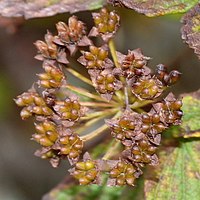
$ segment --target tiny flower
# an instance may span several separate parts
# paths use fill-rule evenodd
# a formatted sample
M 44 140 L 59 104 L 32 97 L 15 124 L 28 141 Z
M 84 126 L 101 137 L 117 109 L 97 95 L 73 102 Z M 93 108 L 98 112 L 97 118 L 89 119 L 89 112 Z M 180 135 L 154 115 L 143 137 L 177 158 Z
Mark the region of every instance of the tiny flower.
M 89 35 L 90 36 L 95 36 L 100 35 L 104 41 L 107 41 L 113 37 L 118 29 L 119 25 L 119 23 L 120 17 L 113 11 L 109 12 L 106 8 L 102 8 L 99 13 L 93 13 L 93 17 L 95 25 L 91 31 Z
M 52 146 L 58 138 L 58 133 L 56 129 L 56 124 L 55 124 L 52 122 L 47 120 L 41 123 L 35 124 L 36 132 L 32 137 L 34 140 L 43 146 L 47 147 L 48 146 Z
M 108 57 L 108 51 L 106 47 L 107 46 L 99 47 L 93 46 L 89 46 L 89 52 L 83 51 L 83 56 L 82 56 L 77 60 L 83 65 L 87 67 L 85 68 L 99 70 L 104 70 L 102 69 L 113 67 L 113 63 L 112 62 Z
M 45 71 L 45 73 L 42 73 L 38 74 L 38 76 L 40 80 L 38 82 L 39 86 L 46 88 L 59 88 L 62 84 L 62 83 L 65 78 L 64 74 L 63 73 L 60 69 L 50 62 L 44 62 L 43 65 L 43 67 Z
M 63 45 L 67 47 L 71 54 L 71 55 L 75 53 L 77 49 L 78 46 L 88 46 L 92 44 L 91 40 L 86 36 L 86 28 L 83 22 L 78 20 L 76 16 L 71 16 L 68 21 L 68 26 L 66 23 L 62 22 L 58 22 L 56 25 L 57 30 L 58 32 L 58 36 L 55 36 L 54 41 L 55 43 L 59 45 Z
M 162 82 L 161 83 L 158 79 L 154 78 L 149 75 L 149 76 L 142 77 L 138 79 L 134 84 L 133 82 L 132 89 L 132 93 L 138 98 L 142 100 L 143 99 L 148 99 L 146 100 L 154 99 L 160 96 L 162 93 L 164 89 Z
M 39 54 L 34 57 L 38 60 L 44 61 L 45 60 L 55 60 L 59 63 L 66 64 L 68 64 L 68 62 L 65 51 L 63 48 L 62 50 L 58 48 L 58 47 L 54 42 L 54 37 L 50 32 L 46 32 L 48 33 L 45 36 L 45 42 L 39 40 L 35 42 L 35 45 L 38 50 L 38 52 Z
M 93 183 L 95 183 L 99 173 L 96 162 L 89 157 L 85 155 L 87 155 L 87 152 L 84 156 L 83 161 L 79 162 L 76 163 L 75 167 L 71 170 L 70 171 L 71 175 L 73 176 L 79 181 L 80 185 L 87 185 Z M 87 157 L 89 158 L 84 158 Z
M 59 139 L 57 146 L 57 149 L 59 149 L 61 155 L 67 155 L 70 162 L 71 163 L 77 162 L 81 153 L 82 153 L 83 143 L 83 142 L 77 134 L 73 133 L 70 131 L 69 130 L 67 134 L 63 134 Z
M 119 161 L 116 166 L 114 166 L 111 170 L 109 174 L 110 176 L 110 178 L 115 179 L 115 184 L 120 186 L 128 184 L 129 185 L 133 186 L 136 178 L 135 174 L 137 170 L 137 168 L 133 165 L 130 163 L 123 161 Z
M 77 121 L 82 115 L 82 111 L 80 103 L 75 99 L 67 98 L 63 101 L 55 101 L 55 105 L 53 107 L 54 109 L 58 114 L 61 118 L 62 119 L 72 121 Z

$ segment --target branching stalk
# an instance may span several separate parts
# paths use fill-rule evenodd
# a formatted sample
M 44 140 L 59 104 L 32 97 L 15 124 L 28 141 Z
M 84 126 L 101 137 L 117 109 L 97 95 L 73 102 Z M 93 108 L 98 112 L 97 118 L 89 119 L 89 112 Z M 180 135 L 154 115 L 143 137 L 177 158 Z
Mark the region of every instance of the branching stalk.
M 75 70 L 71 68 L 67 67 L 66 70 L 73 75 L 81 80 L 89 85 L 93 86 L 92 81 L 81 74 Z
M 116 107 L 115 109 L 113 109 L 102 111 L 91 113 L 91 116 L 89 116 L 90 118 L 88 119 L 95 117 L 95 113 L 96 115 L 98 112 L 98 116 L 97 114 L 96 118 L 93 119 L 87 122 L 80 128 L 76 131 L 78 134 L 79 134 L 85 130 L 89 127 L 97 122 L 103 118 L 107 117 L 105 116 L 113 115 L 114 112 L 118 112 L 117 111 Z M 83 119 L 82 117 L 81 119 Z
M 121 67 L 119 65 L 117 56 L 116 51 L 115 45 L 113 40 L 111 39 L 110 39 L 108 44 L 110 49 L 111 54 L 115 65 L 117 67 Z
M 108 150 L 105 155 L 104 155 L 102 159 L 105 160 L 107 160 L 116 154 L 117 151 L 121 144 L 122 143 L 118 140 L 117 142 L 117 140 L 113 140 L 111 143 L 111 145 L 108 149 Z
M 89 134 L 88 134 L 79 138 L 81 138 L 81 140 L 86 141 L 90 140 L 97 136 L 108 128 L 109 127 L 105 124 L 103 125 L 94 131 Z
M 124 88 L 125 104 L 127 108 L 129 105 L 129 97 L 127 87 Z
M 101 115 L 105 115 L 104 116 L 108 114 L 109 112 L 109 114 L 112 113 L 116 112 L 120 109 L 116 108 L 111 108 L 113 109 L 107 109 L 102 111 L 98 111 L 90 113 L 80 119 L 83 120 L 88 120 L 92 118 L 97 117 Z
M 112 107 L 116 107 L 117 105 L 118 104 L 113 104 L 115 105 L 107 103 L 93 102 L 81 102 L 79 103 L 83 106 L 92 107 L 98 108 L 99 107 L 106 107 L 104 108 Z
M 146 101 L 138 102 L 137 101 L 133 104 L 129 106 L 131 107 L 129 108 L 136 109 L 146 106 L 146 105 L 154 103 L 156 101 L 150 100 L 144 100 Z
M 100 116 L 93 119 L 84 124 L 83 126 L 76 131 L 76 133 L 80 134 L 82 132 L 92 125 L 99 121 L 101 119 L 105 117 L 105 114 L 104 116 Z
M 97 95 L 91 93 L 87 90 L 82 88 L 78 88 L 78 87 L 67 84 L 66 87 L 67 88 L 75 92 L 76 92 L 81 95 L 85 96 L 89 98 L 94 99 L 98 101 L 102 101 L 107 102 L 106 100 Z
M 80 138 L 84 141 L 88 141 L 94 138 L 99 135 L 108 128 L 107 124 L 105 124 L 101 126 L 97 129 L 88 134 L 81 137 Z M 117 113 L 116 114 L 112 119 L 117 118 L 121 113 L 121 111 L 120 111 Z

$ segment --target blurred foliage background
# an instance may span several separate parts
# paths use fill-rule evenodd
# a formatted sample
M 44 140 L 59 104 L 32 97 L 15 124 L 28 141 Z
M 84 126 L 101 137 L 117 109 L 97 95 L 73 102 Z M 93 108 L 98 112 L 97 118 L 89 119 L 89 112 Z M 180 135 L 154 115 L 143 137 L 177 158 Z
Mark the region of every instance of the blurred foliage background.
M 0 18 L 0 139 L 1 143 L 0 148 L 0 199 L 5 200 L 34 200 L 41 199 L 42 196 L 58 184 L 68 173 L 67 171 L 68 167 L 67 163 L 62 163 L 59 169 L 53 169 L 48 162 L 35 157 L 33 154 L 38 147 L 36 143 L 30 140 L 30 136 L 34 132 L 32 120 L 24 122 L 20 119 L 19 113 L 20 109 L 14 103 L 13 99 L 18 95 L 30 88 L 33 82 L 37 80 L 36 73 L 42 72 L 41 63 L 32 58 L 36 55 L 36 50 L 33 44 L 38 39 L 42 40 L 47 29 L 54 33 L 55 31 L 55 24 L 59 21 L 67 21 L 69 14 L 63 14 L 51 17 L 27 20 L 6 18 Z M 200 71 L 199 62 L 197 58 L 187 45 L 183 44 L 180 33 L 181 23 L 180 24 L 181 15 L 177 15 L 151 18 L 138 14 L 131 10 L 121 8 L 117 9 L 121 17 L 121 27 L 115 38 L 117 49 L 125 53 L 130 49 L 141 48 L 146 56 L 151 57 L 150 65 L 153 69 L 157 64 L 161 63 L 165 64 L 173 69 L 178 69 L 182 74 L 181 80 L 172 89 L 177 95 L 183 93 L 194 91 L 198 89 L 200 85 L 200 81 L 199 77 Z M 75 15 L 92 27 L 92 21 L 90 12 L 80 12 Z M 137 191 L 137 186 L 133 191 Z M 145 198 L 140 195 L 140 199 Z

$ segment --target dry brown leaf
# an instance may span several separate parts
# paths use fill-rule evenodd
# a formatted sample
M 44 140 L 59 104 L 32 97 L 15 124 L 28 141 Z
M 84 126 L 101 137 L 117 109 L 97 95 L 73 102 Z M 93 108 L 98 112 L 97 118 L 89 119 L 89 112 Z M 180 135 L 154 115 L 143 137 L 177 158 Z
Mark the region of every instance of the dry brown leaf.
M 0 0 L 0 13 L 2 16 L 9 17 L 17 17 L 24 16 L 26 19 L 50 16 L 60 13 L 68 12 L 73 13 L 80 11 L 97 9 L 98 8 L 102 7 L 105 2 L 105 0 Z
M 200 60 L 200 3 L 199 3 L 186 14 L 182 19 L 182 23 L 184 24 L 181 31 L 182 33 L 182 39 L 184 39 L 187 44 L 188 44 L 190 48 L 194 49 L 194 51 L 197 55 Z

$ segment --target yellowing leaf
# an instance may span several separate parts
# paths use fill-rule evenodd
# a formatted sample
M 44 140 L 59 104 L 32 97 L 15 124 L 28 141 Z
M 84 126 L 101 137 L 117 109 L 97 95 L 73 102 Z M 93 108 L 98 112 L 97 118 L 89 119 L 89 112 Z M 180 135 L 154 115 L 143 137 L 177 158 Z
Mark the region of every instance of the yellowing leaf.
M 182 121 L 182 128 L 184 128 L 186 130 L 192 131 L 199 130 L 200 128 L 200 90 L 197 90 L 199 91 L 189 94 L 185 94 L 183 98 L 183 107 L 182 107 L 184 114 Z
M 146 200 L 195 200 L 199 200 L 200 194 L 200 140 L 198 139 L 200 135 L 200 90 L 196 92 L 189 94 L 185 94 L 183 100 L 183 110 L 184 114 L 182 128 L 178 130 L 185 130 L 183 137 L 186 139 L 179 138 L 179 146 L 175 148 L 172 152 L 167 154 L 166 160 L 162 162 L 162 170 L 158 169 L 159 171 L 158 177 L 158 182 L 150 181 L 149 180 L 145 182 L 145 190 Z
M 199 165 L 200 161 L 200 156 L 199 152 L 200 146 L 200 141 L 183 141 L 180 147 L 175 149 L 168 157 L 168 158 L 165 162 L 159 178 L 158 183 L 146 181 L 145 186 L 150 187 L 150 189 L 145 189 L 147 190 L 146 194 L 146 200 L 186 200 L 199 200 L 200 190 L 200 169 Z
M 9 17 L 15 17 L 24 16 L 26 19 L 33 18 L 51 16 L 60 13 L 68 12 L 72 13 L 80 11 L 97 9 L 98 8 L 102 7 L 105 2 L 105 0 L 25 0 L 27 1 L 21 0 L 0 0 L 0 13 L 2 16 Z
M 178 13 L 186 12 L 199 2 L 198 0 L 119 0 L 119 4 L 121 4 L 140 13 L 142 13 L 150 17 L 163 15 L 167 14 Z M 112 2 L 114 3 L 116 1 L 111 0 L 108 2 Z
M 183 17 L 182 21 L 184 25 L 183 26 L 181 31 L 182 33 L 182 37 L 189 46 L 190 48 L 194 49 L 194 51 L 197 55 L 200 60 L 200 3 L 193 8 Z

